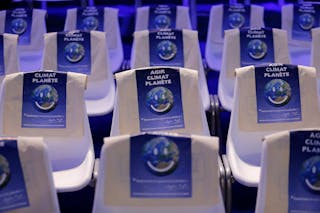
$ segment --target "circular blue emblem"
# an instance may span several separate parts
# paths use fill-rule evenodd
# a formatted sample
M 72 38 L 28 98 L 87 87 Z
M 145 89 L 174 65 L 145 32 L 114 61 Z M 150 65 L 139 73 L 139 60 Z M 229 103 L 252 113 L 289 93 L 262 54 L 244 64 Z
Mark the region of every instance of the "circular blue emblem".
M 27 21 L 22 18 L 16 18 L 11 21 L 11 31 L 15 34 L 21 35 L 22 34 L 26 31 L 27 27 Z
M 314 20 L 314 16 L 308 13 L 305 13 L 299 16 L 299 25 L 301 29 L 305 30 L 309 30 L 313 27 L 315 19 Z
M 268 49 L 266 43 L 262 41 L 259 39 L 254 39 L 249 42 L 247 47 L 248 53 L 250 57 L 256 60 L 260 60 L 260 59 L 264 58 L 264 57 L 267 53 Z
M 165 41 L 161 41 L 157 46 L 157 51 L 158 55 L 162 60 L 166 60 L 167 61 L 172 59 L 176 56 L 177 52 L 177 48 L 175 44 L 172 42 L 168 40 L 163 40 Z
M 99 24 L 99 22 L 97 18 L 93 16 L 89 16 L 85 18 L 82 21 L 83 26 L 83 30 L 87 31 L 96 30 L 98 28 Z
M 2 155 L 0 155 L 0 189 L 6 186 L 10 179 L 11 174 L 10 171 L 9 163 L 7 159 Z
M 151 110 L 151 112 L 158 114 L 163 114 L 169 112 L 173 106 L 174 102 L 174 98 L 172 92 L 168 89 L 164 87 L 155 87 L 148 92 L 146 96 L 146 103 L 147 107 Z
M 159 15 L 155 17 L 154 21 L 154 25 L 156 29 L 163 29 L 170 28 L 171 24 L 171 20 L 169 16 L 165 15 Z
M 243 15 L 239 13 L 233 13 L 229 15 L 228 20 L 229 26 L 232 28 L 240 28 L 244 25 L 245 21 L 245 19 Z
M 66 45 L 64 49 L 66 58 L 69 62 L 76 63 L 82 60 L 85 54 L 85 50 L 83 46 L 83 45 L 80 44 L 76 42 L 70 42 L 70 43 Z
M 282 106 L 286 105 L 290 100 L 291 98 L 291 88 L 289 84 L 285 81 L 281 79 L 273 79 L 266 84 L 264 90 L 264 94 L 267 101 L 267 102 L 273 106 L 279 107 Z
M 165 137 L 157 137 L 147 142 L 144 146 L 142 152 L 143 159 L 147 168 L 154 174 L 158 175 L 159 176 L 167 175 L 171 173 L 177 168 L 179 160 L 179 150 L 177 145 L 172 141 Z
M 305 185 L 311 190 L 320 192 L 320 156 L 314 156 L 310 158 L 304 161 L 304 162 L 301 169 L 301 173 L 302 179 Z
M 39 111 L 46 112 L 52 111 L 56 106 L 58 102 L 59 96 L 58 98 L 58 93 L 56 89 L 50 85 L 43 84 L 45 85 L 41 85 L 35 88 L 32 93 L 32 99 L 34 104 Z

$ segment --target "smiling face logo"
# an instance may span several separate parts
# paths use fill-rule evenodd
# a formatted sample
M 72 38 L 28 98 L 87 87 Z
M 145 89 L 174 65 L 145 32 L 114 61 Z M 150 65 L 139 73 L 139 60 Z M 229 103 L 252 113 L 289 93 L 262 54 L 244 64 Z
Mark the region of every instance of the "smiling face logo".
M 146 103 L 147 107 L 151 110 L 151 112 L 158 114 L 163 114 L 169 112 L 173 106 L 174 102 L 174 98 L 172 92 L 168 89 L 164 87 L 155 87 L 148 92 L 146 96 Z
M 64 49 L 65 53 L 65 56 L 68 61 L 72 63 L 76 63 L 81 61 L 84 57 L 85 53 L 85 49 L 84 49 L 83 45 L 82 45 L 77 42 L 70 42 L 70 43 L 66 45 Z
M 11 31 L 15 34 L 21 35 L 22 34 L 26 31 L 27 27 L 27 21 L 22 18 L 16 18 L 11 21 Z
M 264 92 L 265 98 L 266 100 L 270 105 L 278 107 L 286 105 L 290 100 L 291 98 L 291 88 L 289 84 L 285 81 L 281 79 L 274 79 L 270 81 L 265 85 Z
M 233 13 L 228 16 L 228 22 L 230 27 L 233 28 L 240 28 L 244 25 L 245 19 L 243 15 L 239 13 Z
M 85 18 L 84 18 L 82 22 L 83 28 L 83 30 L 87 31 L 96 30 L 98 28 L 99 24 L 99 23 L 98 19 L 93 16 L 89 16 Z
M 268 49 L 266 43 L 262 41 L 259 39 L 254 39 L 249 42 L 247 47 L 247 51 L 250 57 L 256 60 L 259 60 L 265 57 L 266 54 Z
M 151 140 L 144 145 L 142 152 L 143 159 L 148 170 L 154 174 L 160 176 L 171 174 L 177 168 L 179 160 L 179 150 L 177 145 L 172 141 L 164 137 L 158 137 Z
M 0 155 L 0 189 L 4 188 L 6 186 L 10 179 L 11 174 L 10 171 L 9 163 L 6 158 L 2 155 Z
M 58 102 L 58 98 L 59 99 L 57 90 L 53 87 L 49 85 L 40 85 L 33 90 L 32 95 L 32 99 L 34 104 L 36 108 L 37 109 L 42 112 L 48 112 L 54 110 Z
M 301 174 L 302 180 L 307 188 L 313 191 L 315 191 L 320 192 L 320 156 L 314 156 L 304 161 L 301 168 Z
M 169 17 L 166 15 L 159 15 L 155 17 L 154 21 L 154 25 L 156 29 L 165 29 L 170 28 L 171 24 L 171 20 L 170 17 Z
M 167 61 L 171 60 L 172 59 L 176 56 L 177 52 L 177 46 L 172 42 L 168 40 L 163 40 L 165 41 L 161 41 L 157 46 L 157 53 L 160 58 L 161 59 Z
M 308 13 L 305 13 L 299 16 L 299 27 L 304 30 L 308 31 L 313 27 L 315 19 L 314 19 L 313 15 L 312 15 Z

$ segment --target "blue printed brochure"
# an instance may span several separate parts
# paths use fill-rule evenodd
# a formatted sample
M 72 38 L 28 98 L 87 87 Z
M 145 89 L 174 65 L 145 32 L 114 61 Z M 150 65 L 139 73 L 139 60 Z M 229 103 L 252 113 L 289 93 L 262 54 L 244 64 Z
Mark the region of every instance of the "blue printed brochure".
M 135 136 L 131 137 L 130 144 L 130 187 L 131 197 L 140 198 L 188 198 L 192 197 L 192 176 L 191 143 L 191 138 L 145 134 L 143 135 Z

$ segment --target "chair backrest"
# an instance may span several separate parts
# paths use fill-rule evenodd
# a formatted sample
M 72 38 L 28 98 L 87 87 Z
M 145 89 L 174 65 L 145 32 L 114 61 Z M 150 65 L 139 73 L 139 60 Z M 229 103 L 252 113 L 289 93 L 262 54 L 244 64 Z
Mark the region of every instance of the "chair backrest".
M 20 70 L 19 59 L 17 46 L 18 40 L 18 36 L 16 35 L 4 33 L 5 34 L 0 34 L 0 82 L 2 82 L 5 75 L 17 72 L 21 71 Z
M 46 31 L 46 11 L 41 9 L 15 8 L 17 9 L 0 11 L 0 33 L 8 33 L 15 34 L 19 35 L 18 49 L 19 53 L 21 70 L 26 71 L 36 70 L 40 68 L 42 54 L 43 44 L 43 36 Z
M 319 27 L 319 15 L 320 9 L 317 5 L 313 4 L 305 3 L 299 4 L 289 4 L 282 6 L 281 15 L 281 28 L 287 31 L 288 37 L 288 41 L 292 63 L 295 64 L 305 65 L 310 66 L 310 58 L 311 36 L 311 29 L 315 27 Z
M 91 133 L 87 114 L 85 109 L 84 96 L 84 92 L 86 84 L 86 76 L 82 74 L 72 73 L 66 73 L 47 71 L 41 71 L 39 72 L 8 74 L 4 79 L 1 90 L 0 103 L 0 133 L 4 136 L 39 136 L 44 138 L 44 141 L 48 147 L 49 155 L 54 173 L 54 177 L 55 187 L 60 191 L 72 191 L 83 187 L 88 184 L 91 178 L 94 159 L 93 147 Z
M 221 72 L 219 76 L 218 93 L 222 106 L 226 109 L 230 111 L 232 107 L 234 92 L 235 75 L 234 73 L 236 68 L 251 65 L 256 65 L 266 63 L 281 63 L 290 64 L 290 58 L 286 31 L 274 28 L 244 28 L 240 30 L 238 29 L 226 30 L 225 33 Z
M 163 212 L 192 213 L 190 212 L 206 213 L 213 212 L 224 213 L 224 207 L 219 184 L 218 167 L 218 137 L 198 136 L 183 137 L 175 135 L 147 134 L 141 134 L 135 136 L 125 135 L 114 137 L 105 138 L 101 153 L 93 210 L 94 213 L 105 212 L 141 213 L 154 212 L 158 213 Z M 161 156 L 172 159 L 161 162 L 157 160 L 157 156 Z
M 146 6 L 137 8 L 136 14 L 135 31 L 147 30 L 156 29 L 165 29 L 169 28 L 174 29 L 191 29 L 191 22 L 189 12 L 189 8 L 185 6 L 165 5 L 161 4 L 161 5 Z
M 88 75 L 87 88 L 85 92 L 85 97 L 88 115 L 99 115 L 111 112 L 113 107 L 115 88 L 112 73 L 109 68 L 108 50 L 107 47 L 104 32 L 94 31 L 88 32 L 75 30 L 77 31 L 63 32 L 54 32 L 45 34 L 45 45 L 42 65 L 42 69 L 48 70 L 69 71 L 83 73 Z
M 194 134 L 209 135 L 208 125 L 205 115 L 205 111 L 201 103 L 201 97 L 199 92 L 199 88 L 197 71 L 184 68 L 168 67 L 151 67 L 147 68 L 136 69 L 120 72 L 115 75 L 117 86 L 115 105 L 110 135 L 135 134 L 142 132 L 159 131 L 166 131 L 190 134 Z
M 320 34 L 320 27 L 316 28 L 313 28 L 311 31 L 312 35 L 311 50 L 311 60 L 310 65 L 316 68 L 317 72 L 318 71 L 320 70 L 320 63 L 319 61 L 320 53 L 319 49 L 320 45 L 320 38 L 319 40 Z
M 258 67 L 250 66 L 237 69 L 236 73 L 235 94 L 235 98 L 231 115 L 227 141 L 227 155 L 234 178 L 245 185 L 252 186 L 257 186 L 259 181 L 260 169 L 260 162 L 262 146 L 261 138 L 265 135 L 278 131 L 302 128 L 310 128 L 320 126 L 319 93 L 317 86 L 315 69 L 311 67 L 290 65 L 270 64 L 270 65 Z
M 1 199 L 0 204 L 1 202 L 0 212 L 19 213 L 48 212 L 56 213 L 60 213 L 57 195 L 54 186 L 51 165 L 49 159 L 47 147 L 43 142 L 43 139 L 38 137 L 20 137 L 16 138 L 0 138 L 0 185 L 1 189 L 0 193 Z
M 261 179 L 258 188 L 256 207 L 256 213 L 279 212 L 289 212 L 293 211 L 306 212 L 315 212 L 320 210 L 319 203 L 319 181 L 320 169 L 319 164 L 320 160 L 319 153 L 319 129 L 299 129 L 297 130 L 285 131 L 276 133 L 266 136 L 263 141 L 261 172 Z
M 89 30 L 104 31 L 106 34 L 106 38 L 109 58 L 110 68 L 113 72 L 118 70 L 124 58 L 123 46 L 121 38 L 120 27 L 118 16 L 119 10 L 115 8 L 106 7 L 102 8 L 90 6 L 85 8 L 77 9 L 78 8 L 68 9 L 67 11 L 64 29 L 65 31 L 80 30 Z
M 200 50 L 198 36 L 197 32 L 192 30 L 182 30 L 162 29 L 164 30 L 148 31 L 149 30 L 137 31 L 134 34 L 134 39 L 131 54 L 131 69 L 152 66 L 170 66 L 183 67 L 195 70 L 197 70 L 199 74 L 199 84 L 201 89 L 202 102 L 205 109 L 209 109 L 210 104 L 209 95 L 206 78 L 203 66 Z
M 1 11 L 0 14 L 0 33 L 8 33 L 15 34 L 19 35 L 19 50 L 42 50 L 44 42 L 43 41 L 43 34 L 46 33 L 46 26 L 45 21 L 46 11 L 41 9 L 15 8 L 17 9 Z
M 221 4 L 217 5 L 214 5 L 211 7 L 209 20 L 208 27 L 206 44 L 205 53 L 205 57 L 209 67 L 216 71 L 220 71 L 221 67 L 223 49 L 224 33 L 225 30 L 236 28 L 251 27 L 264 27 L 264 8 L 261 6 L 253 5 L 231 4 Z

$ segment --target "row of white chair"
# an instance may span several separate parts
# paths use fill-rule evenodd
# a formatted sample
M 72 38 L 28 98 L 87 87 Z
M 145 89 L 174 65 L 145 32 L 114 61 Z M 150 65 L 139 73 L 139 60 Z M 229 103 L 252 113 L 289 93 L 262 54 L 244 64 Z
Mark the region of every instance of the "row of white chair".
M 205 57 L 209 67 L 214 70 L 219 71 L 223 69 L 225 65 L 222 62 L 222 57 L 224 50 L 224 31 L 230 29 L 248 27 L 256 27 L 260 28 L 265 26 L 264 21 L 264 9 L 262 6 L 254 5 L 240 5 L 233 6 L 231 5 L 215 5 L 211 7 L 208 28 L 205 52 Z M 317 6 L 309 3 L 302 3 L 300 4 L 287 4 L 282 6 L 281 11 L 281 28 L 287 32 L 290 57 L 293 64 L 297 64 L 309 66 L 313 66 L 311 56 L 311 29 L 318 27 L 316 21 L 315 21 L 318 10 Z M 239 19 L 232 19 L 233 16 Z
M 233 177 L 239 182 L 249 186 L 256 186 L 264 180 L 260 169 L 266 161 L 260 162 L 262 150 L 262 138 L 269 134 L 284 130 L 312 128 L 317 129 L 319 125 L 319 107 L 318 92 L 315 72 L 313 68 L 301 66 L 277 65 L 267 67 L 285 67 L 296 70 L 286 70 L 292 75 L 292 79 L 298 79 L 299 92 L 295 92 L 292 87 L 291 100 L 300 98 L 301 114 L 294 113 L 293 121 L 278 123 L 278 118 L 274 118 L 274 123 L 258 123 L 258 106 L 253 102 L 258 102 L 254 89 L 255 79 L 254 75 L 256 67 L 250 66 L 237 70 L 236 91 L 236 99 L 230 123 L 230 127 L 227 144 L 227 161 L 223 162 L 225 167 L 229 161 Z M 25 76 L 36 76 L 36 73 L 20 73 L 6 76 L 1 91 L 1 112 L 3 119 L 1 131 L 3 136 L 42 136 L 48 150 L 48 157 L 53 170 L 53 182 L 59 191 L 77 190 L 83 187 L 90 181 L 93 168 L 92 142 L 85 132 L 91 130 L 85 124 L 87 120 L 83 103 L 83 110 L 69 110 L 76 107 L 67 108 L 66 115 L 67 129 L 27 128 L 21 128 L 21 117 L 23 106 L 22 84 L 18 81 L 25 81 Z M 135 98 L 130 98 L 125 104 L 117 105 L 118 112 L 124 112 L 128 109 L 121 109 L 123 105 L 134 109 L 131 114 L 136 119 L 128 119 L 115 116 L 114 121 L 118 119 L 119 126 L 114 126 L 119 129 L 114 132 L 114 136 L 121 134 L 122 136 L 105 139 L 105 144 L 102 150 L 101 159 L 95 161 L 98 168 L 96 197 L 94 210 L 98 212 L 102 210 L 134 212 L 148 211 L 152 208 L 159 208 L 159 204 L 164 206 L 160 210 L 168 210 L 172 208 L 178 211 L 185 211 L 184 204 L 185 200 L 181 198 L 181 203 L 175 199 L 176 205 L 171 206 L 170 200 L 157 199 L 145 207 L 145 199 L 141 200 L 127 197 L 127 199 L 115 199 L 114 196 L 109 197 L 108 191 L 118 191 L 113 186 L 118 186 L 119 196 L 123 198 L 122 193 L 128 194 L 129 190 L 129 159 L 128 155 L 129 151 L 128 141 L 131 136 L 125 134 L 135 135 L 140 133 L 139 123 L 141 116 L 136 108 L 140 107 Z M 199 166 L 199 162 L 212 162 L 215 166 L 219 165 L 217 138 L 193 136 L 192 140 L 198 141 L 191 147 L 195 150 L 196 165 L 193 182 L 192 187 L 200 186 L 200 189 L 192 188 L 201 195 L 201 184 L 207 185 L 214 184 L 212 190 L 208 190 L 214 198 L 204 205 L 204 199 L 195 199 L 195 206 L 198 201 L 198 209 L 189 208 L 198 212 L 205 212 L 215 209 L 222 212 L 224 208 L 218 181 L 217 167 L 210 169 Z M 171 129 L 171 133 L 177 131 L 181 133 L 207 135 L 204 118 L 194 112 L 203 113 L 203 109 L 187 103 L 188 94 L 183 94 L 182 99 L 185 124 L 185 128 Z M 83 75 L 70 73 L 64 74 L 68 76 L 67 90 L 68 94 L 66 104 L 80 106 L 82 96 L 78 93 L 85 88 Z M 126 98 L 120 95 L 130 86 L 134 91 L 137 73 L 150 73 L 156 70 L 168 69 L 168 67 L 151 68 L 126 71 L 118 77 L 118 89 L 119 99 Z M 191 70 L 171 68 L 180 74 L 181 87 L 195 85 L 190 91 L 196 91 L 198 82 L 196 72 Z M 79 145 L 78 137 L 65 137 L 64 132 L 72 131 L 72 134 L 78 134 L 84 128 L 83 141 Z M 212 171 L 214 176 L 206 180 L 201 178 L 205 171 Z M 208 150 L 208 146 L 216 147 L 211 152 L 203 155 L 201 150 Z M 257 205 L 264 201 L 263 190 L 258 201 Z M 81 120 L 84 118 L 84 127 L 81 127 L 81 121 L 75 121 L 76 117 Z M 279 153 L 282 159 L 287 159 L 280 149 Z M 87 154 L 83 163 L 79 156 L 84 157 L 85 151 Z M 195 94 L 200 104 L 200 94 L 196 92 Z M 277 159 L 272 153 L 268 159 Z M 138 128 L 130 130 L 123 121 L 129 126 Z M 281 176 L 282 181 L 287 181 L 286 176 Z M 130 208 L 121 207 L 121 203 L 125 206 L 130 205 Z M 302 120 L 295 121 L 297 115 Z M 203 129 L 195 132 L 201 125 Z M 306 90 L 309 96 L 304 96 Z M 136 98 L 139 94 L 133 94 Z M 282 206 L 286 206 L 285 200 Z M 155 119 L 160 117 L 154 115 Z M 57 138 L 58 134 L 63 136 Z M 262 190 L 266 188 L 258 188 Z
M 145 74 L 164 70 L 171 80 L 171 75 L 177 75 L 181 82 L 172 81 L 176 88 L 181 86 L 181 102 L 183 109 L 183 115 L 184 128 L 178 128 L 173 125 L 164 131 L 177 132 L 184 134 L 197 134 L 202 136 L 191 136 L 192 170 L 192 182 L 189 183 L 192 188 L 191 203 L 190 198 L 170 199 L 159 199 L 149 200 L 151 204 L 146 207 L 145 198 L 138 199 L 130 197 L 130 176 L 122 176 L 129 174 L 129 135 L 105 139 L 105 143 L 100 156 L 102 160 L 96 160 L 95 168 L 99 168 L 97 178 L 97 184 L 95 199 L 94 212 L 114 211 L 119 212 L 146 212 L 151 209 L 166 210 L 174 210 L 178 212 L 209 212 L 213 210 L 224 213 L 224 208 L 220 186 L 220 178 L 218 174 L 219 159 L 218 154 L 218 138 L 210 137 L 199 92 L 197 71 L 182 68 L 166 67 L 152 67 L 143 69 L 131 70 L 117 74 L 117 101 L 115 107 L 115 114 L 112 124 L 112 135 L 140 134 L 141 130 L 138 108 L 136 86 L 137 73 Z M 86 75 L 73 73 L 40 71 L 28 73 L 15 73 L 6 76 L 2 84 L 0 97 L 1 109 L 1 136 L 22 136 L 26 137 L 35 136 L 41 137 L 48 152 L 48 161 L 53 171 L 53 183 L 57 191 L 62 192 L 79 190 L 89 183 L 93 173 L 94 161 L 93 146 L 84 101 L 84 91 L 86 87 Z M 27 103 L 35 101 L 41 105 L 41 98 L 46 97 L 49 91 L 43 90 L 39 97 L 34 98 L 34 89 L 41 85 L 50 85 L 59 91 L 59 86 L 53 83 L 60 82 L 62 76 L 66 76 L 65 89 L 65 116 L 66 128 L 50 128 L 52 124 L 46 117 L 51 115 L 53 120 L 55 114 L 50 114 L 51 111 L 39 112 L 33 107 L 31 111 L 25 111 Z M 149 120 L 156 119 L 160 120 L 154 125 L 154 130 L 166 120 L 174 119 L 167 116 L 165 112 L 161 115 L 154 114 Z M 49 125 L 44 129 L 38 121 L 23 120 L 25 116 L 34 118 L 38 116 Z M 41 207 L 41 199 L 30 203 L 30 212 Z M 174 92 L 174 103 L 172 110 L 178 109 L 179 96 Z M 63 94 L 60 94 L 57 105 L 63 105 Z M 185 206 L 186 202 L 190 205 L 187 210 Z M 148 109 L 144 104 L 140 107 Z M 110 190 L 110 186 L 117 187 Z M 114 196 L 119 193 L 120 198 Z M 54 198 L 51 203 L 56 203 Z M 144 136 L 138 136 L 142 140 Z M 186 139 L 190 136 L 182 136 Z M 198 104 L 194 105 L 195 99 Z M 156 85 L 151 88 L 158 88 Z M 133 94 L 128 94 L 129 90 Z M 23 126 L 28 123 L 28 127 Z

